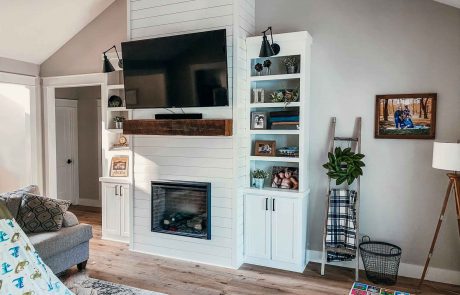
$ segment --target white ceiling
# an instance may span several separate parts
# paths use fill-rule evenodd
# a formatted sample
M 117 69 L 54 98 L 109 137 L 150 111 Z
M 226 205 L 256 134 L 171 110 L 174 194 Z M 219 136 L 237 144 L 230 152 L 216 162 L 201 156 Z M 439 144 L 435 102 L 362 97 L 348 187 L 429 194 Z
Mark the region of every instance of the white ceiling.
M 115 0 L 4 0 L 0 0 L 0 56 L 33 63 L 40 64 L 49 57 L 95 18 L 111 4 Z
M 460 0 L 435 0 L 435 1 L 449 5 L 459 8 L 460 8 Z

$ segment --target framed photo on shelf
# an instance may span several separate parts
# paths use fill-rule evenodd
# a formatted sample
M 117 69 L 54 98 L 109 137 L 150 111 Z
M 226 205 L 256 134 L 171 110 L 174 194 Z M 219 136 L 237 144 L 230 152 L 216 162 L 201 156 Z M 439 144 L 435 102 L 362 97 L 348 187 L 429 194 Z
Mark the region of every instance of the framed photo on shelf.
M 254 152 L 255 156 L 264 156 L 275 157 L 276 155 L 276 141 L 262 141 L 259 140 L 255 141 L 255 150 Z
M 388 95 L 377 95 L 375 109 L 375 138 L 404 139 L 435 139 L 436 124 L 436 111 L 437 93 L 426 93 L 424 94 L 410 94 Z
M 118 157 L 112 157 L 111 162 L 110 177 L 127 177 L 128 175 L 129 161 L 129 157 L 125 156 L 120 156 Z
M 267 129 L 267 113 L 265 112 L 252 112 L 251 115 L 251 129 L 254 130 L 262 130 Z
M 278 188 L 295 190 L 299 190 L 299 167 L 290 167 L 274 166 L 272 169 L 272 188 Z

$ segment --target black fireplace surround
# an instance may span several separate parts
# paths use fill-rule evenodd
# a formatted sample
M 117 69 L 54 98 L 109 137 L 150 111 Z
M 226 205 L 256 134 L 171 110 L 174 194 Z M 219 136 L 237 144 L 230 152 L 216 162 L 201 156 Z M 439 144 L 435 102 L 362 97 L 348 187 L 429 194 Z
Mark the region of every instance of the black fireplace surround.
M 151 231 L 154 232 L 211 240 L 211 183 L 194 182 L 174 181 L 151 181 Z

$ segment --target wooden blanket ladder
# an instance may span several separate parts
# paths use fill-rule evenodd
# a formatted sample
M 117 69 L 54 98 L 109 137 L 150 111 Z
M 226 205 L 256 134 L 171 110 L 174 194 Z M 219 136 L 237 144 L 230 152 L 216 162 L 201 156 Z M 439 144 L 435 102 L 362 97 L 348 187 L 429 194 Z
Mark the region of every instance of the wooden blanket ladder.
M 361 117 L 356 118 L 353 135 L 352 137 L 337 137 L 335 133 L 336 131 L 336 117 L 332 117 L 329 132 L 329 137 L 328 152 L 333 152 L 336 146 L 342 144 L 346 144 L 356 153 L 361 153 L 361 123 L 362 121 Z M 359 281 L 359 217 L 360 189 L 360 178 L 359 176 L 352 185 L 356 186 L 357 195 L 355 209 L 356 207 L 356 249 L 355 253 L 351 253 L 355 255 L 355 281 Z M 328 250 L 326 246 L 327 227 L 329 207 L 330 207 L 330 197 L 332 182 L 333 181 L 329 176 L 328 183 L 328 187 L 326 199 L 325 216 L 323 232 L 323 248 L 322 252 L 321 275 L 325 275 L 325 267 L 327 260 L 327 254 Z M 345 251 L 344 254 L 350 254 L 349 251 Z M 338 253 L 337 249 L 332 249 Z

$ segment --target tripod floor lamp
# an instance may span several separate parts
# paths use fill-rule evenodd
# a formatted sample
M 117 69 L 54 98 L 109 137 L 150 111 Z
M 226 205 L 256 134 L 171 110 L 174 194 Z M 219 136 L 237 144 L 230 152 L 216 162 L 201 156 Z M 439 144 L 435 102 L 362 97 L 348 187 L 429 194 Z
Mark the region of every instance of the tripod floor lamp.
M 427 271 L 435 246 L 442 223 L 443 222 L 448 202 L 453 189 L 454 193 L 458 227 L 460 238 L 460 174 L 456 173 L 460 171 L 460 143 L 442 143 L 434 142 L 433 158 L 433 162 L 432 164 L 433 168 L 450 171 L 453 171 L 447 174 L 449 181 L 443 205 L 434 236 L 425 265 L 419 285 L 419 288 L 423 284 Z

